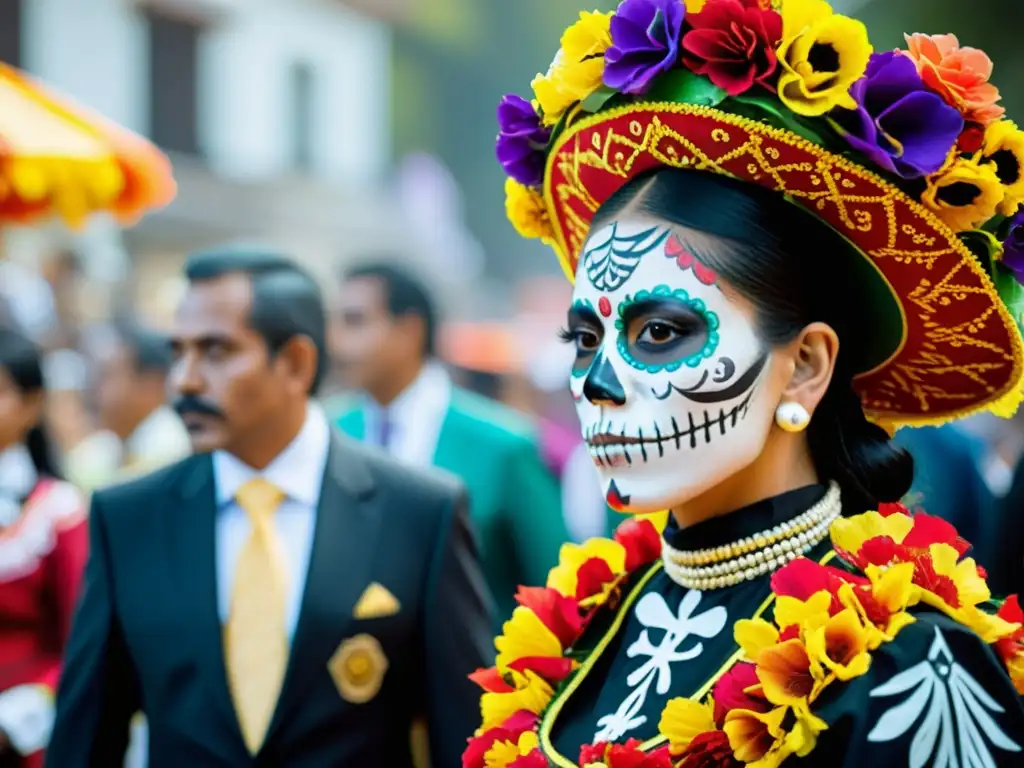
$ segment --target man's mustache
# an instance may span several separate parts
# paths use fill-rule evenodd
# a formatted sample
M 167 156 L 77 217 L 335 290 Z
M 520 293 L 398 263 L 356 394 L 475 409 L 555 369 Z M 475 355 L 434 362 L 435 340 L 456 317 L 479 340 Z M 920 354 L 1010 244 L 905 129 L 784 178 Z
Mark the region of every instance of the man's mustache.
M 189 395 L 179 397 L 173 404 L 173 408 L 181 418 L 188 414 L 194 414 L 210 416 L 223 419 L 225 414 L 216 406 L 209 402 L 197 397 Z

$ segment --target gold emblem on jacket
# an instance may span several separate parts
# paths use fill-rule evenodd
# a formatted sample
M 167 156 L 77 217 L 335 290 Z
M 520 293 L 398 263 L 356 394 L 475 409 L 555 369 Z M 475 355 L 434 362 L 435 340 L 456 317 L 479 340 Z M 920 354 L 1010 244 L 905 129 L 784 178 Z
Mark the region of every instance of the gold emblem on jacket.
M 360 634 L 343 641 L 328 662 L 328 669 L 343 699 L 351 704 L 363 704 L 373 699 L 380 691 L 389 663 L 378 640 L 369 634 Z

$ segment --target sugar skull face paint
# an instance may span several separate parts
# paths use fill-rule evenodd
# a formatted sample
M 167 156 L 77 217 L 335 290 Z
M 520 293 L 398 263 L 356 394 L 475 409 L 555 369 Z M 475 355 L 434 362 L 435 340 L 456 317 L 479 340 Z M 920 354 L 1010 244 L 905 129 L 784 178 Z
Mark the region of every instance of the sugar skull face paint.
M 754 461 L 764 447 L 780 395 L 766 385 L 772 356 L 769 347 L 758 337 L 752 308 L 722 284 L 717 275 L 695 257 L 683 239 L 668 228 L 646 219 L 623 218 L 593 233 L 579 263 L 568 328 L 577 348 L 570 384 L 586 443 L 603 479 L 607 501 L 614 509 L 645 512 L 675 507 L 705 491 Z

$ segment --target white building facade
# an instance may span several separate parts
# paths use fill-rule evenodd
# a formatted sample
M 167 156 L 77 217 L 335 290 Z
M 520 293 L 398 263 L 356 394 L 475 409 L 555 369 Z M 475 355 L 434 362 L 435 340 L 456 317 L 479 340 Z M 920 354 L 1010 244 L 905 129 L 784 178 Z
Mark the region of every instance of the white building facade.
M 277 244 L 326 272 L 348 252 L 374 246 L 393 226 L 387 225 L 392 204 L 383 190 L 390 165 L 390 29 L 385 22 L 352 10 L 337 0 L 4 0 L 20 36 L 0 39 L 0 58 L 22 67 L 73 98 L 153 140 L 171 155 L 180 189 L 176 201 L 125 234 L 99 220 L 83 236 L 71 236 L 57 226 L 7 234 L 7 253 L 27 259 L 62 246 L 79 250 L 99 280 L 124 276 L 129 252 L 137 290 L 150 297 L 175 273 L 186 251 L 228 239 L 252 239 Z

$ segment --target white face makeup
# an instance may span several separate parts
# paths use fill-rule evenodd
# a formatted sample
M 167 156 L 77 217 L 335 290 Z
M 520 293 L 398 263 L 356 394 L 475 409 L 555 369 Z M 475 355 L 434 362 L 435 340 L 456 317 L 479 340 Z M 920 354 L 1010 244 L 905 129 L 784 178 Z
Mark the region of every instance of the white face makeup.
M 570 384 L 585 439 L 600 473 L 609 505 L 621 511 L 650 512 L 677 506 L 711 488 L 754 461 L 764 448 L 780 394 L 767 391 L 770 349 L 757 335 L 752 310 L 724 294 L 716 275 L 695 258 L 682 240 L 664 226 L 645 219 L 626 217 L 592 233 L 580 261 L 568 323 L 577 351 Z

